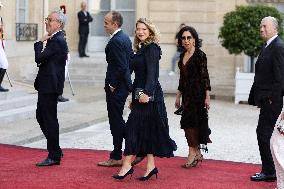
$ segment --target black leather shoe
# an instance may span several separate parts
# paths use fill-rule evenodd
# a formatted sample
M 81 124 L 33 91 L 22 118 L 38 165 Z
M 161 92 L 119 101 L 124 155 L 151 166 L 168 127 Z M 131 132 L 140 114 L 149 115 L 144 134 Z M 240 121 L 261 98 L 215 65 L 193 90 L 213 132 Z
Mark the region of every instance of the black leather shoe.
M 84 54 L 86 55 L 82 55 L 85 57 L 89 57 L 91 56 Z
M 60 102 L 65 102 L 70 100 L 67 98 L 65 98 L 61 95 L 59 95 L 57 101 Z
M 149 180 L 154 174 L 156 177 L 157 180 L 158 170 L 156 167 L 146 176 L 138 177 L 137 179 L 141 181 L 146 181 Z
M 133 167 L 131 167 L 130 170 L 129 170 L 123 175 L 122 176 L 118 175 L 113 175 L 112 177 L 117 180 L 122 180 L 128 176 L 129 174 L 132 178 L 132 175 L 134 171 Z
M 9 90 L 10 89 L 6 89 L 1 86 L 0 87 L 0 92 L 8 92 Z
M 53 160 L 49 158 L 47 158 L 41 162 L 37 163 L 36 166 L 47 166 L 60 165 L 60 161 Z
M 269 175 L 264 173 L 258 173 L 250 177 L 251 181 L 257 181 L 255 182 L 261 181 L 272 182 L 276 180 L 276 175 L 274 174 Z

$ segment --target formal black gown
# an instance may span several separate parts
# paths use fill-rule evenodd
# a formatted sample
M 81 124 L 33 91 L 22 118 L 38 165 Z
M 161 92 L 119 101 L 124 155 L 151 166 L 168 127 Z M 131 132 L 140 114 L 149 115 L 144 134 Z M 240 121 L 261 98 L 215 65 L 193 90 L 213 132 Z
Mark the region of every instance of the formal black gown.
M 125 146 L 124 155 L 146 156 L 148 154 L 152 154 L 159 157 L 172 157 L 174 152 L 177 148 L 175 142 L 170 138 L 167 114 L 163 94 L 162 89 L 158 80 L 159 74 L 159 61 L 161 54 L 161 49 L 157 44 L 151 43 L 140 48 L 130 62 L 131 69 L 135 72 L 135 78 L 133 84 L 133 89 L 139 88 L 143 88 L 145 93 L 149 96 L 154 96 L 154 101 L 147 103 L 140 103 L 135 99 L 134 91 L 132 95 L 132 108 L 126 124 L 125 137 Z

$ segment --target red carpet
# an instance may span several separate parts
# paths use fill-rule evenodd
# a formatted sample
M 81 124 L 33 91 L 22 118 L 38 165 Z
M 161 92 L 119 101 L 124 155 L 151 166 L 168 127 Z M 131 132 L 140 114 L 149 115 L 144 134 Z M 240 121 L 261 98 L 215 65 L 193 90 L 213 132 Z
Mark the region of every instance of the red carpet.
M 125 189 L 139 188 L 144 189 L 233 189 L 274 189 L 276 183 L 271 183 L 261 182 L 257 183 L 249 181 L 249 176 L 253 173 L 257 172 L 261 169 L 259 165 L 210 160 L 204 160 L 201 166 L 191 169 L 183 169 L 179 167 L 186 159 L 181 157 L 158 159 L 157 157 L 156 165 L 159 169 L 158 179 L 152 178 L 147 182 L 141 182 L 133 178 L 143 175 L 146 160 L 136 167 L 132 179 L 129 177 L 122 181 L 115 181 L 110 177 L 117 172 L 119 168 L 105 168 L 96 166 L 96 162 L 107 159 L 110 152 L 93 150 L 65 149 L 63 159 L 60 166 L 44 167 L 36 167 L 35 163 L 45 158 L 47 154 L 45 150 L 27 148 L 5 145 L 0 145 L 0 189 L 44 189 L 75 189 L 79 188 L 86 189 L 108 189 L 112 188 Z

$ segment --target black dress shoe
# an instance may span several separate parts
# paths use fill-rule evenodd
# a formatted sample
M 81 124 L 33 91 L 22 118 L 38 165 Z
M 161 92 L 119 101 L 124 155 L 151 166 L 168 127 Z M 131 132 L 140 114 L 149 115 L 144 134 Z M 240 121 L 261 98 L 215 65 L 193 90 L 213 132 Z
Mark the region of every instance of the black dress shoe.
M 9 90 L 10 89 L 6 89 L 1 86 L 0 87 L 0 92 L 8 92 Z
M 47 166 L 60 165 L 60 161 L 53 160 L 49 158 L 47 158 L 41 162 L 37 163 L 36 166 Z
M 129 170 L 123 175 L 122 176 L 118 175 L 113 175 L 112 177 L 117 180 L 122 180 L 128 176 L 129 174 L 132 178 L 132 175 L 134 171 L 133 167 L 131 167 L 130 170 Z
M 276 175 L 274 174 L 270 174 L 270 175 L 263 173 L 258 173 L 250 177 L 251 181 L 257 181 L 255 182 L 261 181 L 272 182 L 276 180 Z
M 60 102 L 65 102 L 70 100 L 67 98 L 65 98 L 61 95 L 59 95 L 57 101 Z
M 146 176 L 138 177 L 137 179 L 141 181 L 146 181 L 149 180 L 154 174 L 156 177 L 157 180 L 158 170 L 156 167 Z
M 86 55 L 82 55 L 85 57 L 89 57 L 91 56 L 84 54 Z

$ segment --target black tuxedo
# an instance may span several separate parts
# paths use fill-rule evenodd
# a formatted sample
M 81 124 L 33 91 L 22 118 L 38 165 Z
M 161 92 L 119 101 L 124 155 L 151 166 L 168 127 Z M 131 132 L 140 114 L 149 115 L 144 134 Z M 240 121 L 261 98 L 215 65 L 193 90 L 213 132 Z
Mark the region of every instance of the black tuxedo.
M 105 86 L 107 107 L 109 120 L 110 128 L 113 138 L 113 142 L 114 150 L 111 152 L 110 157 L 111 159 L 120 160 L 122 157 L 122 145 L 124 134 L 125 121 L 124 121 L 122 116 L 125 103 L 128 93 L 132 91 L 132 85 L 129 67 L 129 61 L 132 51 L 131 42 L 128 35 L 127 35 L 122 31 L 118 31 L 110 40 L 105 49 L 106 56 L 106 60 L 108 64 L 107 69 L 105 81 Z M 114 92 L 111 93 L 109 85 L 115 88 Z
M 54 160 L 60 160 L 62 152 L 59 145 L 59 126 L 57 116 L 57 100 L 58 94 L 62 94 L 63 89 L 64 85 L 65 73 L 65 67 L 68 51 L 67 43 L 65 41 L 63 32 L 59 31 L 46 41 L 48 42 L 43 50 L 43 42 L 36 42 L 34 45 L 35 57 L 35 61 L 39 69 L 34 85 L 36 90 L 38 91 L 38 100 L 37 104 L 36 117 L 41 129 L 47 140 L 48 157 Z
M 270 140 L 274 127 L 276 121 L 281 111 L 283 104 L 284 80 L 284 43 L 278 36 L 266 47 L 262 49 L 255 66 L 255 73 L 254 82 L 250 92 L 249 101 L 248 99 L 250 105 L 255 105 L 260 107 L 260 112 L 257 129 L 256 131 L 257 133 L 258 144 L 262 162 L 262 172 L 266 174 L 275 174 L 275 170 L 273 161 L 270 150 Z
M 85 55 L 85 50 L 88 38 L 89 30 L 89 22 L 92 22 L 93 20 L 93 19 L 89 13 L 90 12 L 86 12 L 86 16 L 85 13 L 83 11 L 79 11 L 77 15 L 78 16 L 79 24 L 79 34 L 80 38 L 79 39 L 78 52 L 79 50 L 79 56 L 81 56 L 81 57 Z

